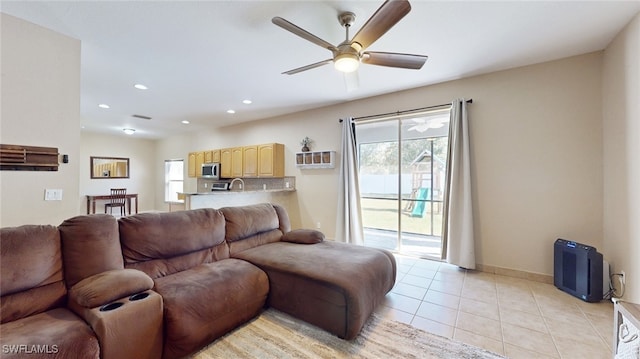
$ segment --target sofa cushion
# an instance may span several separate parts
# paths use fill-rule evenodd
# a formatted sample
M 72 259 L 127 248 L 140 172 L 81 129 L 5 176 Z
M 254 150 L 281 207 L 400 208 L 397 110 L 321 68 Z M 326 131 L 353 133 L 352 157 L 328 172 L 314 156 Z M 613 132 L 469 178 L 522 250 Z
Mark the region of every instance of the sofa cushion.
M 0 251 L 1 258 L 0 263 L 0 270 L 2 274 L 2 280 L 0 284 L 0 291 L 3 296 L 9 294 L 48 284 L 62 280 L 62 266 L 61 247 L 59 233 L 56 227 L 48 225 L 24 225 L 26 226 L 4 228 L 0 229 L 0 238 L 1 242 Z
M 50 284 L 32 288 L 24 291 L 11 294 L 3 295 L 0 299 L 0 323 L 4 323 L 23 318 L 49 310 L 65 306 L 67 299 L 67 291 L 64 283 L 62 280 Z
M 124 268 L 119 238 L 118 228 L 116 219 L 112 216 L 104 214 L 72 217 L 66 220 L 59 226 L 62 242 L 62 249 L 65 268 L 65 278 L 67 287 L 70 288 L 83 279 L 105 271 Z
M 258 233 L 266 232 L 275 229 L 279 229 L 279 220 L 275 208 L 270 204 L 265 203 L 261 204 L 238 207 L 226 207 L 220 209 L 224 215 L 226 222 L 226 238 L 227 242 L 232 242 L 244 239 Z
M 75 301 L 78 304 L 86 308 L 92 308 L 103 305 L 116 299 L 151 289 L 154 285 L 153 280 L 143 272 L 131 269 L 123 269 L 104 272 L 84 279 L 71 288 L 69 292 L 70 299 Z
M 204 264 L 191 269 L 156 279 L 155 290 L 163 297 L 164 305 L 165 341 L 163 358 L 177 358 L 192 353 L 258 314 L 265 302 L 269 288 L 266 274 L 258 268 L 245 261 L 233 259 L 225 259 L 212 263 Z
M 168 275 L 200 265 L 229 257 L 228 246 L 225 241 L 225 221 L 221 211 L 209 208 L 185 211 L 158 213 L 144 213 L 119 219 L 120 237 L 126 267 L 141 270 L 153 278 Z
M 284 233 L 291 231 L 291 227 L 289 215 L 284 207 L 280 205 L 271 203 L 272 207 L 273 206 L 278 216 L 279 222 L 279 229 Z
M 322 242 L 325 238 L 324 234 L 320 231 L 307 229 L 298 229 L 285 233 L 282 238 L 282 241 L 295 243 L 302 244 L 312 244 Z
M 371 313 L 384 300 L 385 294 L 394 286 L 396 273 L 395 258 L 387 251 L 328 241 L 324 241 L 316 244 L 303 245 L 294 243 L 280 242 L 263 245 L 237 253 L 235 257 L 251 262 L 266 272 L 269 278 L 270 291 L 267 303 L 277 309 L 297 317 L 333 333 L 344 339 L 353 339 L 358 333 Z
M 226 223 L 226 241 L 228 242 L 231 256 L 235 253 L 257 246 L 269 243 L 280 241 L 284 232 L 289 230 L 289 220 L 285 210 L 279 206 L 265 203 L 263 204 L 252 205 L 237 207 L 226 207 L 219 209 L 224 215 Z
M 12 321 L 58 307 L 63 306 L 66 298 L 66 291 L 63 280 L 63 275 L 60 236 L 57 228 L 49 225 L 27 225 L 18 227 L 9 227 L 0 229 L 0 272 L 2 276 L 0 282 L 0 322 L 4 323 Z
M 70 311 L 62 307 L 8 323 L 2 325 L 2 334 L 0 338 L 0 347 L 3 351 L 1 357 L 53 358 L 100 358 L 100 350 L 98 341 L 90 327 L 82 320 Z

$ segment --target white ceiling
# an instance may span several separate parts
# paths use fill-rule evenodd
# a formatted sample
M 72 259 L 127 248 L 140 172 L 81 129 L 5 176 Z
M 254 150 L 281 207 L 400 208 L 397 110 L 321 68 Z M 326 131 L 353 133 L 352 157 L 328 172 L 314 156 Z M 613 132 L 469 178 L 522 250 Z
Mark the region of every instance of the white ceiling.
M 272 24 L 271 17 L 280 16 L 331 43 L 337 44 L 344 40 L 344 31 L 337 21 L 338 12 L 351 11 L 357 15 L 351 34 L 355 33 L 381 4 L 380 1 L 203 1 L 67 2 L 55 1 L 23 2 L 1 1 L 1 11 L 81 40 L 81 117 L 84 130 L 121 134 L 125 127 L 136 128 L 135 137 L 161 138 L 169 135 L 275 116 L 381 94 L 600 50 L 606 47 L 613 38 L 640 10 L 640 1 L 556 1 L 538 2 L 520 1 L 498 2 L 470 1 L 411 1 L 412 11 L 371 47 L 371 51 L 401 52 L 428 55 L 429 59 L 420 71 L 361 65 L 359 72 L 360 86 L 358 90 L 347 92 L 342 75 L 329 65 L 291 76 L 281 72 L 330 58 L 331 53 Z M 150 88 L 143 92 L 132 87 L 137 82 Z M 150 116 L 152 120 L 133 119 L 132 114 Z M 97 107 L 102 102 L 112 107 L 106 110 Z M 242 104 L 243 99 L 252 99 L 252 105 Z M 229 108 L 237 111 L 232 115 L 225 113 Z M 180 120 L 188 120 L 192 124 L 182 125 Z

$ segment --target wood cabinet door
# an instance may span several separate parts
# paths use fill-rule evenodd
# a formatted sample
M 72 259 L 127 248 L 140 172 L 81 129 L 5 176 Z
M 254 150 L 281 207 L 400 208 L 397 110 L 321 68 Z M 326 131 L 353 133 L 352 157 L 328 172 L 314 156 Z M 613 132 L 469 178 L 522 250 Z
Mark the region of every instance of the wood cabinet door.
M 231 148 L 227 148 L 225 149 L 221 149 L 220 152 L 220 162 L 221 164 L 220 177 L 225 178 L 229 178 L 233 177 L 232 174 L 232 150 Z
M 210 151 L 204 151 L 204 163 L 212 163 L 213 161 L 212 157 L 213 155 L 213 151 L 209 150 Z
M 273 144 L 269 144 L 265 145 L 260 145 L 258 149 L 259 157 L 259 176 L 271 177 L 273 174 L 274 160 L 273 155 L 274 151 L 273 150 Z
M 188 155 L 188 177 L 196 177 L 196 153 L 191 151 Z
M 284 145 L 275 143 L 273 144 L 258 145 L 258 176 L 265 177 L 284 177 Z
M 202 175 L 202 164 L 205 162 L 204 159 L 205 154 L 204 151 L 200 151 L 202 152 L 196 152 L 196 159 L 195 163 L 196 177 L 201 177 Z
M 210 162 L 216 163 L 220 163 L 221 161 L 221 151 L 219 150 L 213 150 L 211 151 L 212 155 L 212 161 Z
M 244 146 L 243 149 L 243 177 L 254 177 L 258 176 L 258 146 Z
M 231 177 L 243 177 L 243 147 L 236 147 L 231 150 Z

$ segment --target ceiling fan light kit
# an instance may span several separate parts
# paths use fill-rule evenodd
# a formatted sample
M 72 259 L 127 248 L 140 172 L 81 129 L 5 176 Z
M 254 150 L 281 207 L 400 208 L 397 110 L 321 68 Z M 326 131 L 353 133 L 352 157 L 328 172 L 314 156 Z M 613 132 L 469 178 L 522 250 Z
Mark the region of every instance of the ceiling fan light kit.
M 340 54 L 335 57 L 334 62 L 334 66 L 337 70 L 342 72 L 349 73 L 357 70 L 359 66 L 360 62 L 359 58 L 357 55 L 349 53 L 343 53 L 345 54 Z
M 355 14 L 351 12 L 344 12 L 338 15 L 339 23 L 345 28 L 346 38 L 344 42 L 336 46 L 314 35 L 292 23 L 280 17 L 274 17 L 271 22 L 300 37 L 332 52 L 333 58 L 284 72 L 282 73 L 291 75 L 325 65 L 332 62 L 336 70 L 346 73 L 350 73 L 356 71 L 361 63 L 373 65 L 416 70 L 421 69 L 427 59 L 427 56 L 411 54 L 365 51 L 364 50 L 376 41 L 412 10 L 408 0 L 387 0 L 382 5 L 367 21 L 353 38 L 349 40 L 349 28 L 355 20 Z

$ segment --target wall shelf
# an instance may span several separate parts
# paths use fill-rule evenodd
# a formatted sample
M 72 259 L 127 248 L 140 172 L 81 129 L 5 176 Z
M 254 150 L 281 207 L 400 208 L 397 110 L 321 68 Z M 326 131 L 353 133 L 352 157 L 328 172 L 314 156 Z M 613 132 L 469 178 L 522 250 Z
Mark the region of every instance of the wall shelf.
M 31 171 L 57 171 L 59 164 L 58 160 L 59 154 L 57 148 L 0 144 L 0 170 Z
M 304 169 L 318 169 L 335 168 L 335 151 L 313 151 L 309 152 L 300 152 L 296 153 L 296 167 Z

